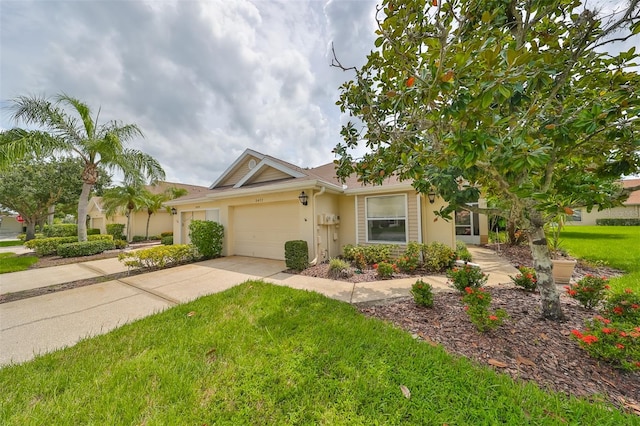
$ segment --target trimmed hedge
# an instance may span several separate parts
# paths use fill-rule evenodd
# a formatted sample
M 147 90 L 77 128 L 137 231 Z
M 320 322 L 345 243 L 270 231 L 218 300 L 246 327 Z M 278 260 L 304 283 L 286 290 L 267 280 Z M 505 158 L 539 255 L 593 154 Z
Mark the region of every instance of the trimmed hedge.
M 77 236 L 78 231 L 77 230 L 77 224 L 56 224 L 54 225 L 44 225 L 43 232 L 46 237 L 68 237 Z
M 132 242 L 135 243 L 136 243 L 148 240 L 145 237 L 145 236 L 136 235 L 132 237 Z
M 285 242 L 285 260 L 287 268 L 297 271 L 301 271 L 307 268 L 309 264 L 308 253 L 308 246 L 306 241 L 302 240 L 293 240 Z
M 192 245 L 180 244 L 182 245 L 161 246 L 157 246 L 146 249 L 123 253 L 118 256 L 119 261 L 123 262 L 127 267 L 146 268 L 150 268 L 157 269 L 191 261 L 195 259 L 194 247 Z
M 640 226 L 640 219 L 636 218 L 604 218 L 602 219 L 596 219 L 596 225 L 603 226 Z
M 164 245 L 173 245 L 173 236 L 171 235 L 167 236 L 162 237 L 161 242 Z
M 106 227 L 107 234 L 112 235 L 114 240 L 126 240 L 126 236 L 125 238 L 124 233 L 125 224 L 115 223 L 111 223 L 113 224 L 107 224 Z
M 87 235 L 99 235 L 100 233 L 100 229 L 96 228 L 90 228 L 88 229 L 87 230 Z
M 58 246 L 62 244 L 66 244 L 78 242 L 78 236 L 74 236 L 72 237 L 58 237 L 34 239 L 24 243 L 24 246 L 34 250 L 37 256 L 44 256 L 53 255 L 57 253 Z M 92 235 L 88 236 L 88 241 L 104 240 L 109 241 L 113 241 L 113 236 L 109 235 L 101 234 L 99 235 Z
M 220 224 L 216 222 L 210 221 L 193 220 L 189 225 L 191 242 L 195 247 L 199 256 L 206 258 L 212 258 L 219 257 L 221 254 L 223 245 L 224 227 Z
M 115 249 L 115 244 L 113 240 L 96 240 L 92 241 L 77 242 L 58 245 L 57 254 L 63 257 L 75 257 L 88 256 L 101 253 L 105 251 Z
M 160 236 L 163 238 L 164 237 L 173 236 L 173 232 L 171 231 L 165 231 L 167 232 L 162 232 Z

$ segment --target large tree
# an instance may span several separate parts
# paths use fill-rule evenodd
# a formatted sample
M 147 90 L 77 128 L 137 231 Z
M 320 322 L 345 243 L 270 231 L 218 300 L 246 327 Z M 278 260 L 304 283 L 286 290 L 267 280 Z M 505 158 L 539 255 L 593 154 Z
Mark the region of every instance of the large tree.
M 0 206 L 18 213 L 23 217 L 26 228 L 26 240 L 34 239 L 35 233 L 35 227 L 44 221 L 54 205 L 69 196 L 72 187 L 77 187 L 77 177 L 69 174 L 69 170 L 79 171 L 77 161 L 69 158 L 60 160 L 49 159 L 45 160 L 27 158 L 13 163 L 11 168 L 0 170 Z M 78 191 L 74 194 L 77 198 Z
M 355 78 L 342 86 L 339 106 L 359 120 L 343 127 L 344 142 L 335 147 L 338 176 L 345 177 L 354 173 L 365 183 L 379 183 L 391 174 L 414 181 L 415 188 L 424 194 L 434 188 L 450 205 L 437 213 L 447 218 L 455 208 L 470 208 L 466 203 L 477 200 L 481 192 L 500 200 L 509 210 L 474 210 L 505 215 L 527 231 L 542 301 L 542 316 L 551 319 L 562 319 L 559 296 L 551 274 L 552 265 L 543 227 L 550 218 L 579 206 L 604 208 L 619 203 L 628 195 L 616 189 L 614 180 L 639 171 L 640 81 L 633 62 L 638 58 L 634 48 L 615 54 L 616 44 L 637 37 L 640 27 L 638 0 L 633 0 L 606 16 L 579 0 L 426 0 L 388 0 L 377 10 L 377 49 L 368 56 L 368 62 L 359 69 L 344 67 L 336 57 L 333 65 L 355 72 Z M 368 153 L 356 158 L 352 148 L 364 143 Z
M 61 94 L 51 99 L 34 96 L 21 96 L 12 100 L 9 106 L 14 120 L 29 125 L 39 126 L 44 130 L 38 133 L 26 132 L 16 129 L 7 132 L 0 142 L 0 167 L 6 166 L 27 153 L 33 153 L 37 155 L 48 155 L 60 152 L 76 156 L 83 161 L 82 186 L 78 202 L 78 241 L 87 241 L 86 218 L 90 193 L 99 178 L 99 165 L 110 171 L 118 171 L 122 173 L 126 181 L 132 181 L 164 179 L 164 172 L 157 160 L 143 152 L 125 147 L 125 143 L 137 136 L 143 136 L 140 130 L 135 124 L 124 124 L 114 120 L 99 125 L 99 113 L 93 116 L 91 110 L 87 104 L 65 94 Z

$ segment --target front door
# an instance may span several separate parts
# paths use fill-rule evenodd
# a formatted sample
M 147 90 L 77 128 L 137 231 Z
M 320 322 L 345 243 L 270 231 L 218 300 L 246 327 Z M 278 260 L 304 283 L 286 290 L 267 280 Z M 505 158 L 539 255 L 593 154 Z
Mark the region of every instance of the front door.
M 480 244 L 479 214 L 466 210 L 456 210 L 455 215 L 455 229 L 456 239 L 464 242 L 468 244 Z M 473 206 L 477 206 L 477 203 L 469 203 Z

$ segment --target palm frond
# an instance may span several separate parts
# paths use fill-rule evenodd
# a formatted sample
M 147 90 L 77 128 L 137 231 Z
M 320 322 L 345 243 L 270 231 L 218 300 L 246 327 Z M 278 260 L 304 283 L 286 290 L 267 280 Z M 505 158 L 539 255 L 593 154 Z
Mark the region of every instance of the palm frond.
M 162 167 L 156 159 L 149 155 L 141 151 L 132 149 L 126 149 L 120 156 L 116 158 L 109 164 L 102 163 L 107 167 L 116 168 L 122 171 L 126 180 L 133 178 L 141 177 L 151 184 L 165 179 L 165 173 Z
M 86 133 L 87 139 L 93 139 L 95 136 L 95 124 L 91 117 L 91 111 L 88 105 L 84 103 L 77 99 L 62 93 L 56 97 L 57 102 L 69 105 L 73 107 L 78 114 L 84 125 L 84 129 Z
M 54 137 L 46 132 L 38 131 L 30 131 L 18 128 L 16 128 L 0 133 L 0 168 L 11 165 L 15 161 L 22 159 L 30 155 L 36 158 L 46 157 L 57 152 L 67 152 L 68 146 L 64 140 Z
M 28 125 L 35 125 L 45 127 L 53 134 L 73 144 L 79 144 L 83 140 L 83 136 L 76 119 L 68 115 L 60 106 L 53 104 L 46 98 L 34 96 L 34 97 L 20 96 L 12 100 L 12 104 L 9 108 L 12 113 L 12 118 L 17 121 L 21 121 Z

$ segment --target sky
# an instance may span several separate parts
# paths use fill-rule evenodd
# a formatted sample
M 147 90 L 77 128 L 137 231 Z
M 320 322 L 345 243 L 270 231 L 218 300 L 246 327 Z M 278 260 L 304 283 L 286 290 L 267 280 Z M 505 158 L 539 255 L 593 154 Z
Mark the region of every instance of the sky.
M 341 140 L 340 128 L 348 119 L 335 104 L 339 96 L 339 87 L 354 75 L 330 66 L 332 42 L 342 65 L 360 67 L 374 46 L 376 1 L 372 0 L 206 0 L 71 0 L 0 0 L 0 106 L 6 107 L 9 100 L 21 95 L 51 96 L 62 92 L 85 102 L 96 112 L 100 109 L 100 122 L 113 119 L 138 125 L 145 135 L 130 142 L 130 147 L 144 151 L 157 159 L 166 171 L 168 181 L 210 186 L 247 147 L 303 167 L 314 167 L 334 161 L 332 150 Z M 4 107 L 0 116 L 0 130 L 15 127 Z M 601 2 L 608 8 L 623 0 Z
M 178 1 L 0 0 L 0 96 L 3 108 L 11 98 L 22 95 L 51 96 L 62 92 L 86 102 L 96 113 L 100 108 L 100 122 L 112 119 L 138 124 L 145 136 L 131 141 L 129 145 L 155 157 L 165 169 L 168 181 L 210 186 L 247 147 L 306 168 L 333 162 L 332 150 L 340 140 L 341 123 L 346 121 L 335 104 L 339 96 L 339 86 L 354 75 L 330 66 L 332 42 L 342 63 L 351 66 L 361 66 L 373 47 L 375 24 L 375 0 L 274 1 L 270 0 Z M 8 129 L 16 126 L 5 107 L 0 118 L 0 128 Z

